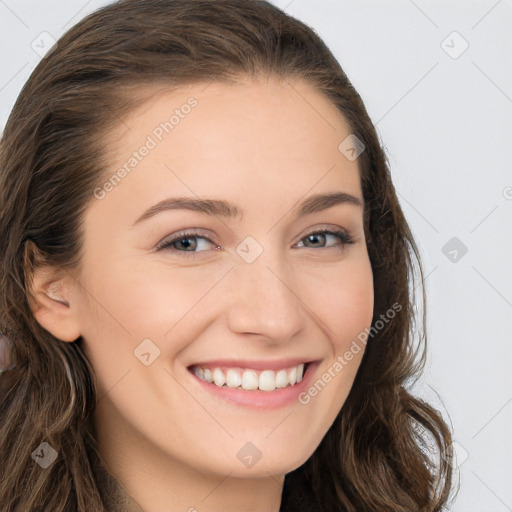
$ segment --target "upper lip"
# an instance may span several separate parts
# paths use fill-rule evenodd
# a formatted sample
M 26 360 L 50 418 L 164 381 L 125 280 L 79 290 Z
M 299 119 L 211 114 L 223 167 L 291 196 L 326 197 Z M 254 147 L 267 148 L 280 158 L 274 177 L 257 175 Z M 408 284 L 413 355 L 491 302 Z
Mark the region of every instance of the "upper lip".
M 305 363 L 315 362 L 316 360 L 309 358 L 295 358 L 290 358 L 275 360 L 270 360 L 266 361 L 262 360 L 244 360 L 224 359 L 220 359 L 198 362 L 189 366 L 189 368 L 195 367 L 214 368 L 226 367 L 237 368 L 244 368 L 258 370 L 278 370 L 297 366 L 302 363 L 307 364 Z

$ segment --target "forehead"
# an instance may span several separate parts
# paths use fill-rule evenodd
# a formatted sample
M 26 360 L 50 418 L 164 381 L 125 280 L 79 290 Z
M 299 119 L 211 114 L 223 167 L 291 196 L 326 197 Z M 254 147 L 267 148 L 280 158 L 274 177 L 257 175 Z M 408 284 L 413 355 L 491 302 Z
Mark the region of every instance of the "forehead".
M 230 153 L 234 154 L 240 146 L 245 150 L 251 146 L 255 150 L 265 148 L 265 153 L 272 151 L 280 155 L 287 153 L 289 158 L 303 158 L 319 149 L 338 156 L 338 144 L 351 133 L 348 124 L 340 112 L 328 98 L 307 82 L 276 77 L 266 79 L 258 78 L 235 84 L 215 82 L 194 84 L 170 90 L 157 85 L 140 89 L 137 96 L 143 99 L 136 108 L 118 122 L 117 128 L 108 133 L 110 153 L 113 161 L 118 157 L 126 157 L 126 151 L 135 150 L 149 138 L 159 146 L 165 146 L 170 150 L 184 144 L 200 146 L 201 151 L 212 151 L 221 143 L 230 145 Z
M 332 102 L 307 82 L 281 79 L 260 80 L 237 84 L 203 83 L 172 90 L 148 88 L 142 91 L 147 99 L 120 121 L 116 129 L 109 133 L 106 179 L 123 168 L 121 181 L 109 195 L 109 203 L 125 194 L 150 195 L 156 200 L 169 193 L 204 196 L 220 191 L 235 198 L 245 193 L 244 201 L 279 200 L 285 190 L 289 198 L 326 190 L 341 185 L 347 193 L 357 195 L 360 191 L 357 161 L 349 161 L 338 147 L 351 134 L 348 124 Z

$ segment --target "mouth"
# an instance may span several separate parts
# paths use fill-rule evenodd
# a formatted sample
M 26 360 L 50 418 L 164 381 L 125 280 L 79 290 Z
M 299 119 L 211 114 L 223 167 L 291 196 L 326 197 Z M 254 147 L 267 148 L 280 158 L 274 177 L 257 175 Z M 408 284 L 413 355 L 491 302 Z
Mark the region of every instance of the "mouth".
M 319 361 L 290 361 L 277 362 L 262 362 L 220 361 L 194 364 L 187 368 L 194 380 L 200 384 L 201 388 L 221 399 L 233 402 L 239 405 L 254 406 L 260 408 L 277 408 L 296 401 L 299 393 L 306 389 L 313 376 L 313 369 L 319 365 Z
M 248 391 L 260 390 L 268 392 L 292 386 L 302 381 L 304 373 L 309 363 L 302 363 L 288 368 L 283 368 L 276 371 L 271 369 L 259 370 L 248 368 L 234 367 L 193 365 L 190 369 L 198 378 L 207 382 L 215 384 L 218 387 L 226 387 Z

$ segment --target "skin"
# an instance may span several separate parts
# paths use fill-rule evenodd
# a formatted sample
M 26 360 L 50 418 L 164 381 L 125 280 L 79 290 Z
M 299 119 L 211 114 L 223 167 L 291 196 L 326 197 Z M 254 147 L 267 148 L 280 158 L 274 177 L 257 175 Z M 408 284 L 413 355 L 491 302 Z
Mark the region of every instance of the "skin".
M 194 362 L 223 358 L 272 360 L 301 355 L 321 361 L 313 381 L 321 377 L 371 323 L 374 299 L 372 273 L 364 236 L 362 207 L 343 203 L 299 218 L 294 214 L 298 203 L 315 193 L 344 192 L 363 200 L 357 162 L 348 160 L 337 147 L 350 133 L 347 123 L 331 102 L 303 81 L 260 80 L 235 85 L 215 83 L 197 85 L 153 95 L 109 135 L 108 177 L 121 167 L 171 112 L 194 97 L 199 103 L 133 170 L 101 200 L 93 199 L 84 214 L 84 256 L 75 276 L 68 275 L 55 282 L 49 295 L 47 287 L 52 272 L 41 268 L 34 281 L 39 299 L 35 314 L 39 322 L 61 340 L 72 341 L 81 336 L 98 381 L 99 401 L 94 415 L 102 455 L 110 469 L 144 510 L 192 510 L 256 512 L 279 511 L 284 475 L 301 465 L 310 457 L 337 416 L 349 392 L 363 353 L 363 349 L 306 405 L 297 402 L 274 410 L 258 410 L 215 399 L 197 384 L 186 368 Z M 178 196 L 223 199 L 237 204 L 243 211 L 243 218 L 226 218 L 184 210 L 166 211 L 132 226 L 145 210 L 163 199 Z M 197 228 L 205 238 L 191 239 L 198 244 L 190 258 L 183 256 L 184 247 L 154 251 L 158 243 L 187 228 Z M 250 265 L 235 250 L 246 236 L 252 236 L 264 250 Z M 161 353 L 148 367 L 139 362 L 133 351 L 148 337 Z M 308 234 L 327 228 L 346 229 L 355 243 L 344 246 L 333 234 L 308 243 Z M 241 463 L 236 454 L 249 441 L 261 451 L 261 459 L 250 468 Z

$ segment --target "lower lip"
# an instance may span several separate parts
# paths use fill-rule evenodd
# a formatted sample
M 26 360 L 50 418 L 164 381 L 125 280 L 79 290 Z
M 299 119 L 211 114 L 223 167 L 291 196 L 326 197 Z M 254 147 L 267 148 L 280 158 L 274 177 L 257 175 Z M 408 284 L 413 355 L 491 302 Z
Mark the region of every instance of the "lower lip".
M 221 387 L 202 379 L 195 375 L 191 369 L 188 370 L 196 382 L 197 382 L 209 393 L 223 400 L 239 405 L 253 408 L 270 410 L 280 408 L 298 402 L 298 396 L 308 388 L 313 378 L 315 371 L 320 362 L 310 362 L 307 367 L 303 377 L 300 383 L 290 386 L 272 391 L 253 390 L 247 391 L 225 386 Z

